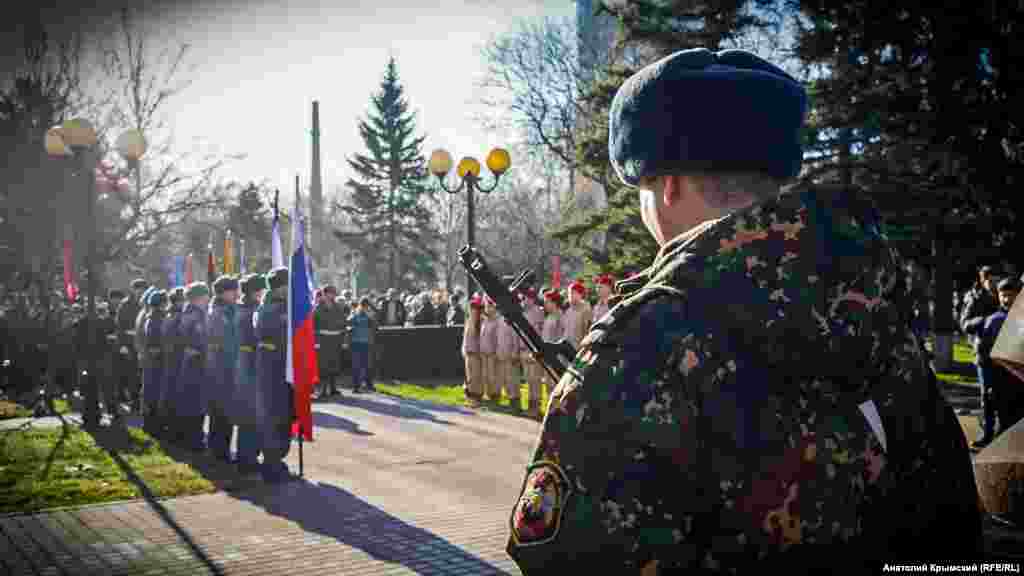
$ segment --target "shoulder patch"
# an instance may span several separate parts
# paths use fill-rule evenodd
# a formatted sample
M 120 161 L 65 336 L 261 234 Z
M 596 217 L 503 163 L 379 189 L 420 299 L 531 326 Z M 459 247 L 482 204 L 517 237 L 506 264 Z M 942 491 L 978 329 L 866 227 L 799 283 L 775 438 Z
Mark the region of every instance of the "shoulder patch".
M 546 460 L 542 460 L 530 465 L 521 495 L 510 518 L 512 542 L 518 546 L 529 546 L 540 545 L 551 542 L 557 537 L 568 500 L 572 488 L 564 471 L 556 463 Z

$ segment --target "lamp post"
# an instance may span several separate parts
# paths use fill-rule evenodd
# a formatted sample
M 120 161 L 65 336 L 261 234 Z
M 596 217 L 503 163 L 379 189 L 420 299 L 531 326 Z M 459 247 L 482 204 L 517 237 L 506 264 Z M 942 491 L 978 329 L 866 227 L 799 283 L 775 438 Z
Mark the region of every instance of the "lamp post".
M 147 147 L 147 143 L 141 131 L 133 129 L 129 129 L 120 135 L 116 142 L 116 146 L 119 153 L 135 171 L 136 181 L 136 194 L 141 197 L 141 157 L 145 154 Z
M 441 189 L 451 194 L 455 194 L 465 188 L 467 193 L 467 245 L 474 245 L 475 220 L 474 215 L 474 192 L 491 193 L 497 186 L 501 177 L 511 167 L 511 159 L 508 151 L 501 148 L 494 148 L 488 154 L 486 161 L 487 166 L 494 176 L 494 180 L 491 186 L 485 187 L 481 185 L 480 172 L 480 163 L 474 158 L 469 156 L 462 158 L 456 168 L 456 173 L 459 179 L 458 185 L 452 188 L 445 184 L 445 177 L 450 172 L 452 165 L 451 155 L 445 149 L 437 149 L 432 152 L 429 162 L 429 170 L 436 178 Z M 467 273 L 467 296 L 473 293 L 474 285 L 472 277 Z
M 96 360 L 96 330 L 97 324 L 95 302 L 97 286 L 95 267 L 95 238 L 96 234 L 94 216 L 94 185 L 95 175 L 87 154 L 97 141 L 97 135 L 91 123 L 84 119 L 73 119 L 65 122 L 59 127 L 52 128 L 46 133 L 45 144 L 47 152 L 52 156 L 74 156 L 82 174 L 86 177 L 86 218 L 91 224 L 87 254 L 87 336 L 89 344 L 89 352 L 87 360 L 88 372 L 85 406 L 83 417 L 84 426 L 95 428 L 99 423 L 99 405 Z
M 87 427 L 97 427 L 100 420 L 96 357 L 97 344 L 96 339 L 97 320 L 95 303 L 98 286 L 96 255 L 96 238 L 98 234 L 95 219 L 95 176 L 93 166 L 89 161 L 89 152 L 96 144 L 98 137 L 91 123 L 84 119 L 72 119 L 47 131 L 44 143 L 48 154 L 57 157 L 74 156 L 81 171 L 86 177 L 86 218 L 90 225 L 86 259 L 87 275 L 87 331 L 90 351 L 87 359 L 88 373 L 83 421 Z M 135 130 L 128 130 L 117 139 L 117 147 L 122 156 L 131 163 L 135 162 L 137 187 L 141 190 L 141 175 L 138 169 L 138 161 L 145 152 L 146 144 L 142 134 Z

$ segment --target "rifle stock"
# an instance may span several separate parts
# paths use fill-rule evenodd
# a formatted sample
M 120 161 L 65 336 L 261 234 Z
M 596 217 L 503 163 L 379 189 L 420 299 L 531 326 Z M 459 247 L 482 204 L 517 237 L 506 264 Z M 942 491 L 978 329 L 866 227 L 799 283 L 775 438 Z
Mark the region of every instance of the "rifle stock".
M 557 382 L 568 368 L 569 363 L 575 356 L 575 351 L 569 343 L 563 340 L 553 343 L 544 342 L 524 316 L 523 311 L 511 293 L 491 271 L 482 257 L 472 246 L 466 245 L 458 251 L 459 260 L 473 279 L 478 283 L 484 293 L 494 301 L 497 309 L 531 351 L 532 356 L 540 363 L 551 378 L 553 382 Z M 512 285 L 513 289 L 532 279 L 533 271 L 524 271 Z

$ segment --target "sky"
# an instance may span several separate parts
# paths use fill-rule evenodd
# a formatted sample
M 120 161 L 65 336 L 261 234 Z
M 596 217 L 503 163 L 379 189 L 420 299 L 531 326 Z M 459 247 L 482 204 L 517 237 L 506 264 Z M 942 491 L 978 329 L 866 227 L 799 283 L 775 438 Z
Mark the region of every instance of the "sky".
M 478 93 L 474 85 L 484 69 L 478 48 L 493 35 L 509 31 L 519 18 L 574 15 L 572 0 L 440 0 L 432 3 L 407 0 L 346 0 L 340 1 L 290 0 L 286 2 L 205 2 L 194 5 L 171 5 L 149 12 L 148 25 L 157 46 L 188 43 L 191 85 L 167 103 L 164 114 L 173 131 L 175 149 L 196 154 L 247 154 L 223 170 L 222 177 L 244 181 L 266 181 L 284 192 L 293 190 L 296 173 L 306 188 L 311 172 L 312 100 L 320 101 L 322 174 L 325 193 L 331 192 L 351 175 L 344 161 L 352 154 L 365 151 L 356 126 L 368 111 L 371 94 L 378 90 L 388 57 L 393 55 L 412 110 L 416 112 L 420 134 L 425 135 L 424 155 L 437 147 L 447 147 L 455 160 L 467 154 L 482 160 L 490 148 L 509 143 L 502 135 L 484 132 L 470 117 L 482 109 L 473 102 Z

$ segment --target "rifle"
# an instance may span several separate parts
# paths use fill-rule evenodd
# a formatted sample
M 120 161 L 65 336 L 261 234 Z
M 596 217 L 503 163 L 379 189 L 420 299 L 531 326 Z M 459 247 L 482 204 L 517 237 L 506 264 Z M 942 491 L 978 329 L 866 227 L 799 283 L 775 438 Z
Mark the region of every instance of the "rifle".
M 540 363 L 554 382 L 559 381 L 576 353 L 572 345 L 563 339 L 553 343 L 545 342 L 525 318 L 522 308 L 514 300 L 512 292 L 524 284 L 532 283 L 534 276 L 533 270 L 524 270 L 508 288 L 492 273 L 480 254 L 471 245 L 466 245 L 458 251 L 459 260 L 473 279 L 479 284 L 484 293 L 494 301 L 497 309 L 531 351 L 532 357 Z

